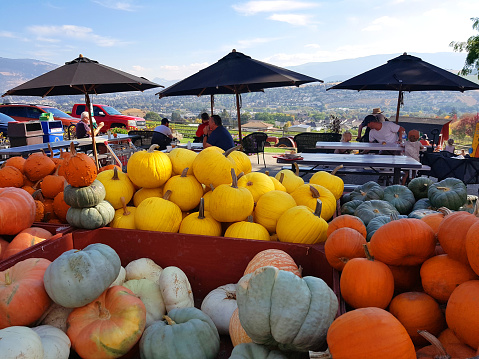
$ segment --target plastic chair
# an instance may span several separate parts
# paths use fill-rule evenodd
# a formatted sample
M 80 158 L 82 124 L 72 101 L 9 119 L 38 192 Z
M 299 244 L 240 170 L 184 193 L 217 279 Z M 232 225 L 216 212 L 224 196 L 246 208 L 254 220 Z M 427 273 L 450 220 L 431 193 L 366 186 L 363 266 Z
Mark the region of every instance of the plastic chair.
M 153 135 L 151 139 L 151 144 L 155 144 L 159 145 L 158 151 L 159 150 L 163 150 L 167 149 L 167 146 L 171 144 L 172 139 L 162 133 L 154 131 L 152 131 L 153 133 Z
M 320 141 L 327 142 L 339 142 L 341 139 L 341 134 L 335 133 L 316 133 L 309 132 L 305 133 L 301 133 L 294 136 L 294 140 L 297 148 L 297 152 L 302 153 L 334 153 L 334 150 L 316 149 L 316 142 Z
M 138 138 L 133 141 L 134 146 L 144 149 L 148 149 L 151 146 L 154 133 L 154 131 L 149 131 L 133 130 L 128 132 L 129 135 L 134 136 L 139 136 Z
M 248 154 L 251 153 L 256 153 L 257 155 L 258 165 L 259 163 L 259 153 L 263 153 L 263 158 L 264 166 L 266 166 L 264 155 L 264 149 L 265 143 L 268 137 L 268 135 L 262 132 L 253 132 L 243 138 L 241 144 L 243 149 L 242 151 Z

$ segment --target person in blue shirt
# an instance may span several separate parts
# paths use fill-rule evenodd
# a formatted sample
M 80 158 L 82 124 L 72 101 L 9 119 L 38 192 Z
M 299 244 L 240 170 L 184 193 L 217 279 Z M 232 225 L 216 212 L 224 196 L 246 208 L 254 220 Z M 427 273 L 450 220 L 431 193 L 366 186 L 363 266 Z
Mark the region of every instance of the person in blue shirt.
M 221 117 L 218 115 L 212 115 L 209 119 L 209 124 L 204 130 L 205 135 L 203 141 L 203 147 L 206 148 L 212 146 L 216 146 L 221 148 L 225 151 L 235 146 L 234 141 L 231 135 L 225 127 L 223 127 Z

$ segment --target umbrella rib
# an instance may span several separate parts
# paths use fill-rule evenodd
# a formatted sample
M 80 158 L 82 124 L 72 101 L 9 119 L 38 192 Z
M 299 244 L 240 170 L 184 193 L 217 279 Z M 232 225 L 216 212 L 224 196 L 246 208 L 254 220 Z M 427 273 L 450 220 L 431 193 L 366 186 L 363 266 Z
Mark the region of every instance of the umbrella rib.
M 54 86 L 50 87 L 50 89 L 41 97 L 43 98 L 47 96 L 48 96 L 48 95 L 54 88 Z
M 86 92 L 87 94 L 86 89 L 84 89 L 81 87 L 74 85 L 69 85 L 73 88 L 76 89 L 81 92 L 85 94 Z
M 203 96 L 202 95 L 206 89 L 207 88 L 203 88 L 199 94 L 198 93 L 197 97 Z

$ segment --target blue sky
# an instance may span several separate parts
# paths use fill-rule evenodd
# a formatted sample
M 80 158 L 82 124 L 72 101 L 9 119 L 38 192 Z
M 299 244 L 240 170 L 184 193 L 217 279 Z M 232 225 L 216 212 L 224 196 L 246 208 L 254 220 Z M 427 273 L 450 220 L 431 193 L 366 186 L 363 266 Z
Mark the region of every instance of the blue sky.
M 157 0 L 81 0 L 77 1 L 53 0 L 45 1 L 21 0 L 2 2 L 2 20 L 0 24 L 0 56 L 8 58 L 33 58 L 61 65 L 77 57 L 80 53 L 99 62 L 149 79 L 162 78 L 169 80 L 182 79 L 213 63 L 230 52 L 233 48 L 256 59 L 285 67 L 311 62 L 322 62 L 380 54 L 400 54 L 404 52 L 451 52 L 450 41 L 464 41 L 474 33 L 470 18 L 479 16 L 479 0 L 348 0 L 301 1 Z

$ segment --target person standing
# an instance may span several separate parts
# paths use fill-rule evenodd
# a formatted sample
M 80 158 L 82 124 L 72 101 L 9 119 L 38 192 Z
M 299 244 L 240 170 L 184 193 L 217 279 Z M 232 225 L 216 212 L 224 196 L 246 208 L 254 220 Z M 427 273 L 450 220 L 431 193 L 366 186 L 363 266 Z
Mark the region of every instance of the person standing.
M 419 140 L 419 131 L 415 130 L 410 130 L 408 134 L 408 140 L 403 144 L 405 148 L 405 155 L 410 157 L 414 159 L 420 163 L 420 151 L 426 150 Z M 405 173 L 402 179 L 402 185 L 406 185 L 408 178 L 416 178 L 417 170 L 408 170 L 410 171 Z
M 92 133 L 91 129 L 89 125 L 89 112 L 85 111 L 81 113 L 81 117 L 80 121 L 76 124 L 76 136 L 78 139 L 91 137 Z M 94 131 L 94 135 L 96 136 L 104 125 L 104 123 L 100 122 L 97 127 Z
M 369 122 L 368 126 L 370 129 L 369 138 L 369 142 L 373 142 L 376 141 L 383 144 L 402 143 L 402 136 L 405 130 L 403 127 L 393 122 L 387 121 L 381 123 L 379 119 L 375 119 L 374 121 Z M 398 151 L 380 151 L 380 154 L 396 155 Z
M 198 127 L 195 135 L 196 135 L 195 141 L 202 141 L 204 134 L 204 129 L 209 123 L 209 116 L 206 112 L 201 114 L 201 118 L 202 122 Z
M 382 112 L 380 108 L 374 108 L 371 114 L 365 117 L 365 118 L 361 123 L 358 128 L 358 135 L 356 139 L 359 142 L 369 142 L 369 137 L 370 129 L 367 124 L 375 119 L 379 120 L 381 122 L 388 121 L 386 117 L 383 114 L 383 110 Z M 364 128 L 366 128 L 365 131 L 364 136 L 361 136 L 363 127 Z
M 204 133 L 205 135 L 203 139 L 203 147 L 206 148 L 212 146 L 216 146 L 221 148 L 225 151 L 235 146 L 234 140 L 231 135 L 228 131 L 222 124 L 222 118 L 218 115 L 212 115 L 209 119 L 209 125 L 204 128 Z

